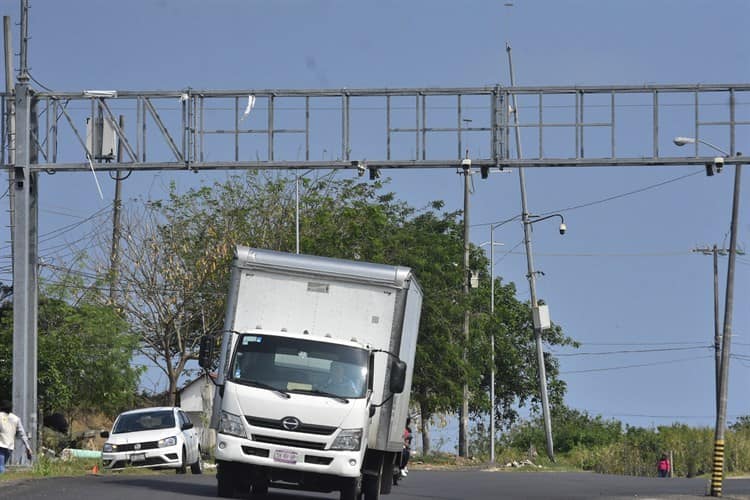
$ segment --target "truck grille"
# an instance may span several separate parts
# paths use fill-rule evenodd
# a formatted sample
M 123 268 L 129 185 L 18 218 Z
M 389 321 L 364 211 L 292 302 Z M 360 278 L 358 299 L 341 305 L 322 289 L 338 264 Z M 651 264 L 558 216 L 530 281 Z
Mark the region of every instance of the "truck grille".
M 253 434 L 251 437 L 253 441 L 270 444 L 293 447 L 311 449 L 321 450 L 325 449 L 326 443 L 311 442 L 298 440 L 287 439 L 270 436 Z
M 321 435 L 331 435 L 336 431 L 336 427 L 325 426 L 301 423 L 301 424 L 297 429 L 290 431 L 284 428 L 280 419 L 268 419 L 246 415 L 245 418 L 248 423 L 253 426 L 258 427 L 273 429 L 283 430 L 287 432 L 294 432 Z

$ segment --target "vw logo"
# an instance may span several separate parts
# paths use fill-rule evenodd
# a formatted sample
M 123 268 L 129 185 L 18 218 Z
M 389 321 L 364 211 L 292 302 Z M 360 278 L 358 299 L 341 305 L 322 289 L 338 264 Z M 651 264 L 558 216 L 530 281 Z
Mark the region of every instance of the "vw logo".
M 294 431 L 298 429 L 301 424 L 300 420 L 295 417 L 286 417 L 281 420 L 282 427 L 286 430 L 290 431 Z
M 134 446 L 135 451 L 136 450 L 140 450 L 141 449 L 141 445 L 140 443 L 136 443 Z

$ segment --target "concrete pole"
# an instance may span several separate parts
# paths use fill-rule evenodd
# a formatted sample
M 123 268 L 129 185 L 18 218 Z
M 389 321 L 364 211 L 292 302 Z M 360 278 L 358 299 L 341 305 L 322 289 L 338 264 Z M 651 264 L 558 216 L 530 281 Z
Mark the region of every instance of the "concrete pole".
M 490 394 L 490 463 L 495 463 L 495 333 L 493 328 L 490 335 L 491 345 L 491 371 Z M 495 226 L 490 224 L 490 258 L 491 302 L 490 306 L 491 318 L 494 319 L 495 299 L 495 291 L 494 256 L 494 232 Z
M 123 179 L 118 171 L 115 178 L 115 190 L 113 212 L 113 230 L 110 261 L 110 273 L 111 277 L 110 288 L 110 302 L 114 307 L 118 297 L 120 262 L 120 256 L 119 249 L 121 234 L 121 184 Z M 124 151 L 123 141 L 118 140 L 117 162 L 122 164 Z M 125 125 L 125 119 L 123 115 L 119 115 L 119 128 L 124 131 Z
M 295 223 L 296 245 L 296 253 L 299 254 L 300 252 L 300 216 L 299 205 L 300 201 L 299 196 L 299 175 L 297 170 L 295 173 Z
M 721 373 L 721 340 L 719 308 L 719 290 L 718 267 L 718 248 L 715 244 L 712 249 L 713 257 L 713 277 L 714 299 L 714 343 L 715 365 L 715 390 L 716 410 L 718 415 L 719 409 L 720 391 L 721 385 L 720 381 Z
M 467 362 L 469 335 L 469 304 L 468 306 L 470 284 L 469 253 L 469 196 L 470 178 L 471 170 L 470 166 L 463 166 L 464 186 L 464 256 L 463 269 L 464 273 L 463 288 L 463 292 L 466 303 L 464 313 L 463 332 L 466 345 L 464 349 L 463 356 L 464 361 Z M 462 403 L 460 415 L 459 430 L 459 456 L 468 457 L 468 424 L 469 402 L 469 392 L 468 381 L 464 372 L 462 396 Z
M 735 169 L 733 199 L 730 232 L 730 243 L 728 263 L 723 334 L 721 356 L 720 391 L 719 405 L 717 413 L 715 431 L 715 439 L 711 485 L 711 496 L 722 496 L 722 491 L 724 467 L 724 441 L 727 405 L 729 364 L 731 343 L 734 287 L 734 273 L 737 250 L 737 230 L 738 224 L 742 164 L 736 164 Z
M 547 392 L 546 371 L 543 348 L 542 333 L 540 328 L 534 327 L 534 331 L 538 363 L 539 382 L 546 441 L 546 452 L 551 461 L 555 462 L 552 434 L 551 419 Z M 536 274 L 534 270 L 531 237 L 531 224 L 527 204 L 524 168 L 518 168 L 522 208 L 522 221 L 524 229 L 524 238 L 527 263 L 527 277 L 529 281 L 531 306 L 532 312 L 538 307 L 537 300 L 535 278 Z M 517 103 L 515 93 L 513 99 L 513 109 L 515 128 L 515 140 L 518 159 L 522 157 Z M 508 43 L 506 47 L 509 63 L 511 87 L 514 87 L 514 76 L 511 53 L 511 48 Z

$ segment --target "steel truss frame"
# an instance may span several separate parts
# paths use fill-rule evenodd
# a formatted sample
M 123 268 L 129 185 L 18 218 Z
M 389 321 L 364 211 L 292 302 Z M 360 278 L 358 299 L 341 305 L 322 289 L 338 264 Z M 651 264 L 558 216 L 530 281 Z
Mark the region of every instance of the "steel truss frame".
M 318 168 L 322 169 L 373 168 L 454 168 L 467 153 L 475 166 L 508 167 L 695 165 L 710 161 L 714 154 L 702 156 L 702 145 L 679 150 L 680 155 L 663 156 L 659 153 L 673 138 L 666 135 L 663 120 L 678 107 L 683 116 L 691 115 L 692 130 L 681 131 L 699 139 L 705 135 L 729 148 L 728 163 L 745 163 L 749 158 L 734 151 L 738 131 L 750 126 L 750 98 L 750 84 L 637 85 L 633 86 L 514 87 L 293 90 L 221 90 L 40 92 L 31 94 L 38 111 L 38 133 L 31 132 L 31 146 L 38 150 L 39 162 L 29 165 L 31 171 L 82 171 L 91 169 L 85 134 L 84 120 L 102 119 L 108 122 L 125 148 L 124 163 L 95 161 L 98 170 L 209 170 Z M 532 154 L 520 159 L 512 152 L 509 137 L 518 126 Z M 518 125 L 513 122 L 511 104 L 514 94 L 523 107 Z M 115 112 L 125 115 L 130 128 L 120 129 Z M 7 134 L 4 129 L 2 165 L 6 167 Z M 641 138 L 638 148 L 628 144 L 630 136 Z M 546 153 L 546 149 L 566 150 L 566 155 Z M 314 159 L 316 148 L 324 151 L 322 158 Z M 251 98 L 255 106 L 250 110 L 246 104 Z M 3 98 L 3 115 L 9 109 Z

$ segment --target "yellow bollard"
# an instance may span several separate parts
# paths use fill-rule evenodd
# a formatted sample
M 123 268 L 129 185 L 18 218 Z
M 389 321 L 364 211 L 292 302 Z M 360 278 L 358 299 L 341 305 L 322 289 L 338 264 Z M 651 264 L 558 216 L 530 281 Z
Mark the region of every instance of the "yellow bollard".
M 718 497 L 722 496 L 722 491 L 724 456 L 724 440 L 716 440 L 715 443 L 713 461 L 713 468 L 711 482 L 711 496 L 716 496 Z

